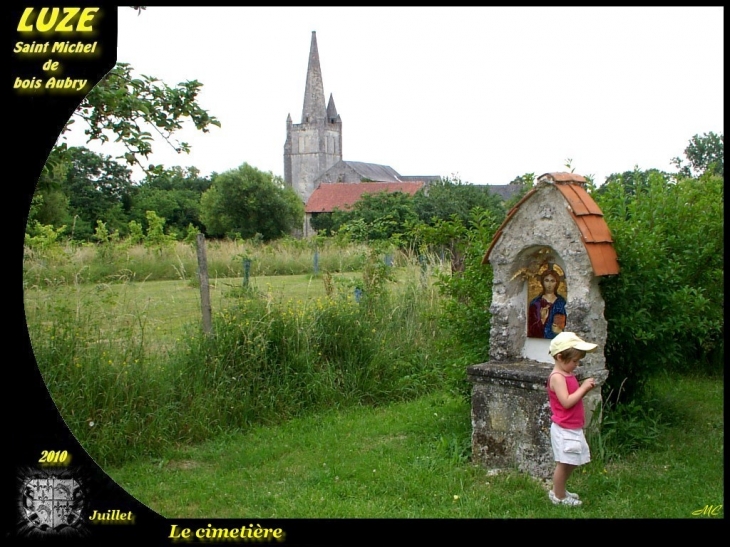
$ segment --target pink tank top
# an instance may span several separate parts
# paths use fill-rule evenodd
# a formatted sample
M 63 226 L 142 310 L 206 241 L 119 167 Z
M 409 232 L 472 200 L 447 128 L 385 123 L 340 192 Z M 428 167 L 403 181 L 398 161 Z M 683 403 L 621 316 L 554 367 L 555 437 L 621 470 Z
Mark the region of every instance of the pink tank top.
M 561 404 L 555 392 L 551 390 L 549 386 L 552 375 L 561 373 L 552 372 L 548 378 L 547 387 L 549 397 L 549 401 L 552 413 L 551 420 L 560 426 L 567 429 L 576 429 L 583 428 L 585 419 L 583 400 L 578 401 L 574 406 L 569 409 L 564 408 Z M 577 378 L 573 375 L 564 375 L 567 385 L 568 393 L 572 394 L 578 389 L 579 385 Z

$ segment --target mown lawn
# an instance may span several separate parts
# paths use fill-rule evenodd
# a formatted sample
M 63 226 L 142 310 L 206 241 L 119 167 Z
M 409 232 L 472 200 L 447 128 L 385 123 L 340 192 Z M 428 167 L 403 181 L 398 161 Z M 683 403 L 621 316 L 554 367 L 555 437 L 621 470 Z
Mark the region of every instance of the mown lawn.
M 134 462 L 108 471 L 109 475 L 140 501 L 167 518 L 495 518 L 666 518 L 675 519 L 714 518 L 694 514 L 706 506 L 724 505 L 724 437 L 723 378 L 669 377 L 652 381 L 653 413 L 662 427 L 657 444 L 618 455 L 610 461 L 595 460 L 577 471 L 569 481 L 570 490 L 579 492 L 585 504 L 577 508 L 553 506 L 547 499 L 545 483 L 513 471 L 494 474 L 469 462 L 470 414 L 469 402 L 448 393 L 435 393 L 414 401 L 375 408 L 360 408 L 297 419 L 276 427 L 261 427 L 224 436 L 203 445 L 171 448 L 164 459 Z M 716 515 L 724 517 L 724 507 Z

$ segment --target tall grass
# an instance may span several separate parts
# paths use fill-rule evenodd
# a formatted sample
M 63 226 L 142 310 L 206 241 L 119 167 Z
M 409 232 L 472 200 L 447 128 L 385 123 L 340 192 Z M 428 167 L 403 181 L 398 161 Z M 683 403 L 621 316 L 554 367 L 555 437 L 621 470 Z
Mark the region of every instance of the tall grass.
M 171 445 L 193 443 L 254 424 L 269 424 L 325 408 L 384 403 L 411 398 L 445 384 L 457 386 L 463 368 L 444 366 L 448 358 L 436 343 L 440 336 L 436 320 L 440 304 L 433 286 L 420 282 L 417 272 L 407 281 L 395 284 L 382 277 L 378 286 L 363 282 L 364 294 L 359 302 L 347 287 L 347 280 L 323 297 L 304 301 L 239 288 L 227 297 L 228 307 L 215 313 L 212 336 L 201 334 L 198 322 L 180 330 L 179 341 L 163 353 L 148 351 L 149 338 L 142 320 L 118 324 L 112 337 L 107 318 L 100 316 L 92 305 L 60 304 L 45 309 L 45 317 L 38 316 L 28 324 L 38 365 L 62 416 L 83 446 L 102 465 L 117 464 L 140 456 L 156 455 Z
M 166 245 L 151 247 L 123 240 L 93 244 L 57 243 L 47 247 L 25 248 L 24 285 L 43 287 L 77 283 L 126 281 L 195 279 L 198 269 L 195 243 L 173 242 Z M 342 245 L 332 239 L 313 242 L 286 238 L 264 245 L 255 241 L 210 240 L 206 245 L 208 271 L 211 277 L 243 277 L 245 260 L 249 260 L 249 275 L 253 276 L 315 273 L 319 271 L 348 272 L 362 270 L 368 249 L 363 245 Z

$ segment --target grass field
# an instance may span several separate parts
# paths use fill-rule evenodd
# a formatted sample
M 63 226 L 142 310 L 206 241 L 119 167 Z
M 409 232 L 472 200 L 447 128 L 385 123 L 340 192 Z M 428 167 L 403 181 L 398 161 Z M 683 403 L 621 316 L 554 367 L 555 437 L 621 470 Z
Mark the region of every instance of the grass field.
M 108 470 L 109 475 L 140 501 L 167 518 L 497 518 L 700 518 L 693 514 L 708 505 L 724 505 L 724 459 L 723 382 L 721 378 L 656 378 L 651 385 L 657 413 L 661 413 L 661 435 L 654 446 L 617 454 L 609 461 L 596 460 L 576 471 L 567 485 L 582 496 L 584 506 L 576 508 L 552 506 L 546 495 L 547 483 L 513 471 L 494 474 L 470 463 L 470 402 L 446 393 L 436 393 L 413 401 L 374 408 L 336 410 L 273 427 L 261 427 L 224 436 L 199 446 L 172 447 L 163 459 L 143 461 Z
M 140 457 L 158 455 L 171 443 L 195 443 L 214 438 L 222 433 L 253 424 L 276 423 L 315 410 L 364 404 L 380 404 L 409 399 L 451 382 L 464 368 L 453 359 L 444 365 L 449 349 L 438 346 L 438 298 L 436 288 L 422 281 L 420 271 L 405 268 L 397 273 L 397 282 L 363 280 L 360 303 L 354 294 L 356 273 L 317 278 L 300 275 L 273 278 L 255 277 L 244 290 L 241 278 L 212 280 L 213 332 L 203 333 L 198 289 L 185 281 L 66 285 L 26 291 L 28 325 L 38 366 L 58 409 L 77 438 L 101 465 L 118 464 Z
M 94 434 L 100 431 L 133 448 L 152 425 L 169 424 L 154 430 L 164 440 L 153 447 L 156 455 L 107 469 L 111 477 L 147 506 L 167 517 L 351 518 L 696 518 L 695 512 L 724 504 L 724 435 L 723 378 L 663 377 L 652 380 L 651 401 L 643 401 L 635 414 L 628 414 L 612 445 L 592 446 L 594 461 L 574 474 L 568 487 L 580 493 L 585 505 L 579 508 L 554 507 L 548 502 L 544 483 L 516 472 L 491 473 L 470 463 L 470 402 L 446 389 L 410 400 L 365 407 L 340 406 L 280 423 L 202 436 L 207 442 L 169 444 L 166 431 L 196 418 L 206 425 L 212 423 L 208 416 L 225 417 L 210 397 L 193 396 L 211 375 L 201 375 L 199 383 L 171 382 L 173 372 L 158 369 L 190 364 L 185 361 L 168 363 L 164 350 L 173 347 L 188 325 L 200 325 L 200 289 L 188 280 L 26 287 L 26 314 L 38 342 L 69 314 L 96 331 L 46 344 L 46 372 L 59 373 L 59 393 L 73 409 L 77 392 L 89 399 L 79 407 L 76 426 L 88 431 L 87 416 L 94 416 Z M 252 276 L 249 287 L 273 301 L 316 300 L 325 295 L 324 278 L 303 274 L 287 276 Z M 307 363 L 294 359 L 286 365 L 293 371 L 306 364 L 314 374 L 327 363 L 318 361 L 316 350 L 335 318 L 340 326 L 350 326 L 348 341 L 362 339 L 359 320 L 350 322 L 347 306 L 331 308 L 341 314 L 322 316 L 327 328 L 317 335 L 288 330 L 287 315 L 277 316 L 277 329 L 312 342 Z M 242 278 L 211 278 L 212 312 L 221 311 L 242 292 Z M 125 351 L 136 344 L 135 336 L 145 338 L 144 348 L 161 359 L 134 366 Z M 408 329 L 386 345 L 402 358 L 417 341 Z M 165 399 L 171 385 L 190 390 L 191 414 L 179 414 L 184 408 L 178 398 Z M 410 382 L 431 378 L 418 353 L 398 366 L 423 367 L 422 376 L 410 376 Z M 398 281 L 418 282 L 419 268 L 396 269 Z M 335 284 L 343 291 L 351 291 L 354 274 L 337 274 Z M 382 311 L 383 318 L 406 311 L 407 306 L 397 305 Z M 384 331 L 367 337 L 385 340 L 395 329 L 389 322 Z M 274 380 L 280 378 L 280 360 L 269 363 Z M 112 357 L 102 352 L 108 346 L 125 354 Z M 151 383 L 149 391 L 139 380 L 142 373 Z M 393 361 L 391 351 L 374 363 Z M 255 331 L 274 348 L 275 341 Z M 87 339 L 100 348 L 88 350 Z M 150 403 L 167 403 L 161 409 Z
M 93 315 L 110 338 L 121 332 L 126 337 L 132 330 L 140 336 L 144 334 L 150 342 L 147 346 L 153 350 L 163 350 L 170 347 L 181 335 L 188 324 L 202 324 L 201 299 L 200 288 L 193 283 L 177 280 L 164 281 L 153 281 L 66 285 L 49 288 L 29 287 L 24 294 L 27 320 L 29 324 L 38 321 L 46 321 L 61 308 L 69 313 Z M 248 279 L 250 289 L 263 293 L 275 300 L 302 300 L 315 299 L 326 295 L 322 277 L 307 274 L 284 276 L 259 276 Z M 209 281 L 212 313 L 223 311 L 243 286 L 243 278 L 214 278 Z M 343 280 L 352 279 L 362 275 L 355 273 L 340 273 L 333 277 Z M 407 274 L 404 268 L 399 275 L 403 277 Z

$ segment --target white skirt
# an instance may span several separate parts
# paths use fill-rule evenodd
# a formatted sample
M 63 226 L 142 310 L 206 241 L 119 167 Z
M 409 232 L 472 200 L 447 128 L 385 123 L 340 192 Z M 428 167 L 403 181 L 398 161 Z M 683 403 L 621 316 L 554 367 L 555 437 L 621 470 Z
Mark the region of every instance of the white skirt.
M 590 450 L 588 445 L 582 428 L 576 429 L 566 429 L 553 422 L 551 425 L 551 443 L 555 461 L 573 465 L 582 465 L 590 462 Z

